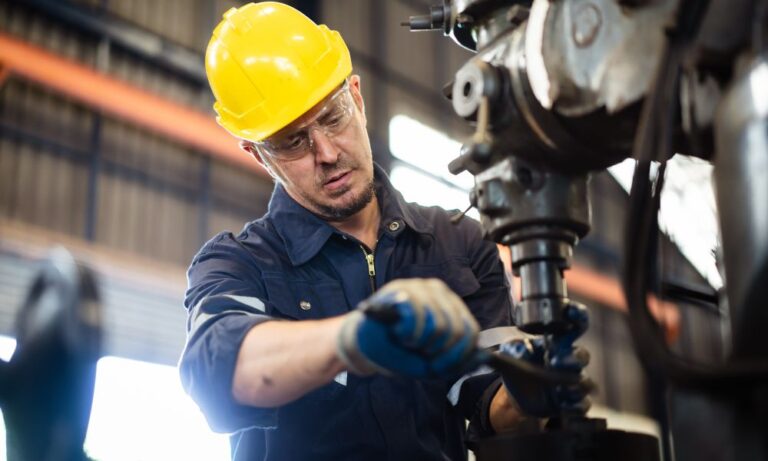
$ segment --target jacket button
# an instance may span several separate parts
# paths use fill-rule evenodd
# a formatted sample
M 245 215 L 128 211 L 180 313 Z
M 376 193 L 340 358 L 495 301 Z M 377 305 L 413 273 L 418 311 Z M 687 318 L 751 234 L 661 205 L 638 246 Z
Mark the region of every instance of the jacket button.
M 301 302 L 300 300 L 299 306 L 301 309 L 306 311 L 311 309 L 311 303 L 307 301 L 303 300 Z
M 397 221 L 393 221 L 388 225 L 389 230 L 393 232 L 398 230 L 400 226 L 400 223 Z

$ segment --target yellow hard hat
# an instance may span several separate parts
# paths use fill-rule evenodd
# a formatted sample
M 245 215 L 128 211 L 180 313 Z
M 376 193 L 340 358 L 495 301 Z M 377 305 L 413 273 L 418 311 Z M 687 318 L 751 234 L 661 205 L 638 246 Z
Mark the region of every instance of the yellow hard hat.
M 349 52 L 340 34 L 323 25 L 318 25 L 296 9 L 278 2 L 261 2 L 230 9 L 215 29 L 206 51 L 206 74 L 216 100 L 214 104 L 218 123 L 236 137 L 253 141 L 261 141 L 283 128 L 301 116 L 328 95 L 348 77 L 352 70 Z

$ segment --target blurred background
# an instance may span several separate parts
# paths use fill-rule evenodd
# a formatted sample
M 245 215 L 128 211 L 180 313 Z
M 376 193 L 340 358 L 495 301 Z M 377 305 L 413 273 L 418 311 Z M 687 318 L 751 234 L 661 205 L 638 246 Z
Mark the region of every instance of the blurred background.
M 185 341 L 185 268 L 205 240 L 223 230 L 235 231 L 264 214 L 273 185 L 269 176 L 237 148 L 237 142 L 214 123 L 211 94 L 204 76 L 203 55 L 211 32 L 226 10 L 244 3 L 230 0 L 0 0 L 0 336 L 0 355 L 7 360 L 14 348 L 14 319 L 41 259 L 56 245 L 63 245 L 98 273 L 104 310 L 104 356 L 98 364 L 92 413 L 86 443 L 87 454 L 99 460 L 229 459 L 226 437 L 210 433 L 201 414 L 181 390 L 175 366 Z M 454 209 L 466 209 L 472 176 L 450 176 L 446 166 L 472 131 L 454 112 L 440 91 L 470 54 L 437 33 L 411 33 L 399 24 L 410 15 L 427 12 L 427 0 L 310 0 L 288 2 L 315 20 L 341 32 L 349 46 L 356 72 L 361 78 L 374 154 L 407 200 Z M 593 355 L 588 371 L 598 385 L 594 413 L 609 416 L 609 425 L 649 432 L 656 430 L 650 418 L 649 386 L 634 354 L 626 324 L 625 303 L 617 277 L 632 164 L 630 160 L 592 178 L 593 229 L 576 250 L 576 265 L 568 275 L 570 295 L 591 307 L 591 327 L 581 342 Z M 665 278 L 706 291 L 721 287 L 714 254 L 718 235 L 708 165 L 689 159 L 678 159 L 670 163 L 660 221 L 665 234 L 661 246 Z M 666 326 L 668 341 L 687 356 L 705 359 L 722 356 L 721 313 L 699 307 L 657 303 L 656 316 Z M 692 403 L 681 402 L 670 410 L 695 419 Z

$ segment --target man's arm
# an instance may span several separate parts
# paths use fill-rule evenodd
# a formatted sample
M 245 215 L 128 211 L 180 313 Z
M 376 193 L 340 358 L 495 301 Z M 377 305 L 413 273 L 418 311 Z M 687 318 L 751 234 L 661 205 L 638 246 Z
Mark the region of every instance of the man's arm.
M 241 404 L 267 408 L 279 406 L 288 403 L 329 382 L 339 373 L 345 369 L 345 365 L 339 358 L 336 351 L 339 333 L 344 320 L 343 316 L 321 320 L 293 321 L 270 321 L 256 325 L 246 334 L 238 353 L 233 379 L 232 392 L 234 399 Z
M 445 376 L 461 369 L 471 362 L 479 326 L 461 299 L 442 281 L 435 279 L 400 279 L 388 283 L 365 301 L 362 307 L 343 316 L 319 321 L 281 322 L 264 322 L 252 328 L 245 336 L 238 353 L 231 392 L 238 403 L 267 408 L 285 404 L 326 383 L 345 368 L 357 374 L 366 375 L 378 372 L 399 374 L 416 378 Z
M 526 418 L 517 404 L 502 384 L 497 390 L 491 402 L 489 412 L 489 418 L 490 424 L 494 432 L 498 434 L 515 428 Z

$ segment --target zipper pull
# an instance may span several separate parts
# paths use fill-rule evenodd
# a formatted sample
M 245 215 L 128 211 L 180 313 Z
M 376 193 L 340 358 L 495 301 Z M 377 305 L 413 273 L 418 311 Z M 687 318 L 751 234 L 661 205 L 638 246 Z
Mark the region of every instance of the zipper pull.
M 373 253 L 366 253 L 366 259 L 368 266 L 368 275 L 371 277 L 375 277 L 374 257 Z

